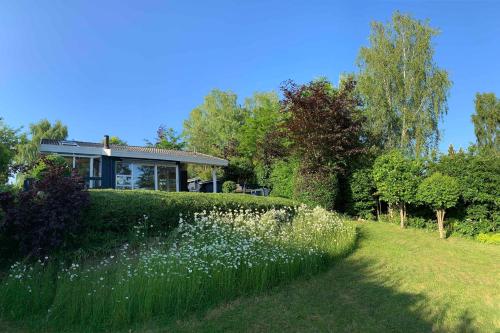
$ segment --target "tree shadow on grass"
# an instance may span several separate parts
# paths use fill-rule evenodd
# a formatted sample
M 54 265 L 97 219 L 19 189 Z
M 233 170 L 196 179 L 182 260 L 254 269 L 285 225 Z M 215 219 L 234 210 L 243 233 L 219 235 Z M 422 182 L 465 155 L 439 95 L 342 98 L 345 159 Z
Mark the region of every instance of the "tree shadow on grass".
M 168 330 L 214 332 L 218 331 L 285 332 L 476 332 L 472 315 L 466 312 L 449 328 L 444 324 L 447 308 L 436 309 L 435 305 L 422 294 L 401 293 L 389 284 L 395 281 L 385 283 L 379 273 L 383 263 L 351 256 L 336 262 L 331 270 L 308 279 L 301 279 L 285 286 L 275 288 L 267 294 L 248 298 L 243 298 L 212 309 L 202 316 L 194 316 L 185 320 L 178 321 Z M 358 247 L 366 236 L 361 229 L 357 245 Z

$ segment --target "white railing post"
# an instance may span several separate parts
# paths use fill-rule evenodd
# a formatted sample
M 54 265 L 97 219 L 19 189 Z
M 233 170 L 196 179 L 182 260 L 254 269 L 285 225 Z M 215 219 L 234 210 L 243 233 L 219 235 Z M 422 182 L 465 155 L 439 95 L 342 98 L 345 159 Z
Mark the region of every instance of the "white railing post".
M 217 180 L 216 169 L 213 165 L 212 169 L 212 173 L 213 189 L 213 193 L 217 193 Z

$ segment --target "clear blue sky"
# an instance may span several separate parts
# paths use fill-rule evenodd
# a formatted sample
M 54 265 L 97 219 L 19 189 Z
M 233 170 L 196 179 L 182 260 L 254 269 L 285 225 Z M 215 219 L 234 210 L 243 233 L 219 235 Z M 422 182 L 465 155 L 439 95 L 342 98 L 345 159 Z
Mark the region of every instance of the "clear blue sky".
M 145 138 L 152 139 L 159 124 L 164 124 L 181 131 L 183 121 L 212 88 L 229 89 L 237 93 L 241 101 L 255 91 L 277 90 L 282 81 L 289 79 L 302 83 L 323 75 L 337 83 L 339 74 L 356 70 L 355 61 L 360 47 L 367 44 L 370 20 L 387 21 L 395 9 L 428 20 L 443 33 L 435 40 L 437 64 L 449 71 L 454 84 L 450 92 L 449 112 L 442 127 L 445 133 L 440 148 L 445 149 L 451 143 L 465 148 L 474 138 L 470 117 L 474 109 L 473 99 L 476 92 L 495 92 L 500 97 L 500 2 L 460 1 L 364 1 L 185 1 L 101 1 L 11 0 L 0 2 L 0 115 L 11 126 L 25 126 L 40 119 L 59 120 L 68 125 L 70 139 L 99 141 L 104 134 L 117 135 L 132 144 L 143 144 Z

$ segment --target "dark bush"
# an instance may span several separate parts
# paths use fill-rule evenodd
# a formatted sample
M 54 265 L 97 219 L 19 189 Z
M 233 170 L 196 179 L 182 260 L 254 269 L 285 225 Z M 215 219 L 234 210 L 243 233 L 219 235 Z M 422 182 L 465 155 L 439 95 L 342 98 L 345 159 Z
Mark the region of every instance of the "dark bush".
M 10 198 L 3 198 L 2 204 L 5 215 L 0 228 L 5 235 L 18 243 L 21 254 L 37 256 L 45 255 L 55 250 L 61 249 L 73 241 L 80 230 L 81 212 L 89 204 L 89 197 L 88 192 L 84 191 L 82 179 L 75 175 L 68 176 L 66 166 L 55 163 L 48 159 L 42 162 L 46 164 L 44 170 L 40 175 L 40 180 L 36 181 L 31 189 L 21 192 L 17 196 Z
M 197 212 L 212 210 L 216 207 L 223 210 L 248 209 L 266 210 L 273 207 L 278 208 L 294 206 L 298 203 L 291 200 L 281 198 L 261 197 L 237 194 L 207 193 L 191 193 L 187 192 L 171 193 L 157 191 L 139 190 L 90 190 L 91 205 L 84 212 L 84 230 L 79 240 L 84 247 L 99 247 L 103 245 L 110 246 L 129 240 L 135 226 L 147 216 L 147 221 L 157 231 L 166 233 L 177 226 L 180 214 L 186 217 Z
M 348 185 L 349 189 L 349 214 L 365 219 L 372 219 L 376 210 L 377 201 L 375 196 L 376 188 L 373 178 L 371 168 L 364 168 L 355 171 L 349 178 Z

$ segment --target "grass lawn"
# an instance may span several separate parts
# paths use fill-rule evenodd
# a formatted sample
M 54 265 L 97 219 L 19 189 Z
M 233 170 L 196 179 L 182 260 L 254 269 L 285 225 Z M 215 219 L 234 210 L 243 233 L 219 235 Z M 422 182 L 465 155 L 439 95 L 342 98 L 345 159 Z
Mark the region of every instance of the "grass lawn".
M 439 241 L 437 232 L 433 233 L 410 229 L 402 230 L 397 226 L 383 223 L 360 223 L 357 249 L 348 257 L 336 263 L 326 272 L 308 279 L 303 278 L 260 295 L 242 298 L 175 322 L 155 322 L 132 328 L 132 332 L 283 332 L 464 332 L 498 332 L 500 328 L 500 246 L 483 244 L 458 237 Z M 0 331 L 9 331 L 13 328 L 0 325 Z
M 488 245 L 461 238 L 438 239 L 438 233 L 428 233 L 418 230 L 401 230 L 398 226 L 382 223 L 359 223 L 360 237 L 357 250 L 345 260 L 337 263 L 327 272 L 309 279 L 303 279 L 276 289 L 264 295 L 239 299 L 233 302 L 175 323 L 155 324 L 148 327 L 147 331 L 213 332 L 217 331 L 250 332 L 324 332 L 496 332 L 500 331 L 500 246 Z

